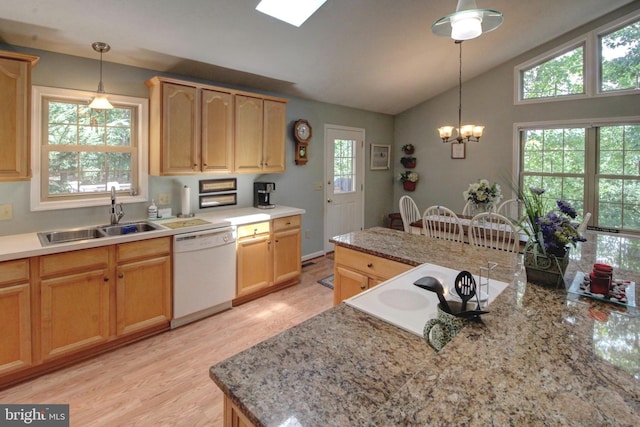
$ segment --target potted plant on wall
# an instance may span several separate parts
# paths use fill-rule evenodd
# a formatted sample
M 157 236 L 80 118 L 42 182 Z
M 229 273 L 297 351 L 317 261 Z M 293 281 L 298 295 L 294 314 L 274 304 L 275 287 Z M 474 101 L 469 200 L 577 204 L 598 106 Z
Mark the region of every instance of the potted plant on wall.
M 411 144 L 404 144 L 406 145 L 402 146 L 402 150 L 406 155 L 410 155 L 414 153 L 415 149 L 413 145 Z
M 403 187 L 405 191 L 414 191 L 416 187 L 416 184 L 419 179 L 419 174 L 413 171 L 406 171 L 399 174 L 399 180 L 403 183 Z
M 401 158 L 401 162 L 404 167 L 410 169 L 415 168 L 416 164 L 416 158 L 412 156 L 406 156 Z

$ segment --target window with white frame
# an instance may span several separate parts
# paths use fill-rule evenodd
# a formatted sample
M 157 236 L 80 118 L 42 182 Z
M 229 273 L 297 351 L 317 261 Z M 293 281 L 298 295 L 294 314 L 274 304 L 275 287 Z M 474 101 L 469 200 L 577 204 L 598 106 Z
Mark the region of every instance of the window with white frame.
M 515 95 L 515 104 L 547 102 L 588 97 L 631 94 L 637 94 L 640 87 L 640 12 L 636 12 L 597 29 L 552 50 L 514 67 Z
M 640 118 L 630 118 L 590 125 L 548 125 L 537 127 L 533 124 L 520 126 L 520 188 L 524 191 L 531 187 L 544 188 L 547 204 L 550 208 L 557 199 L 568 200 L 579 213 L 592 212 L 592 224 L 599 227 L 640 234 Z
M 31 184 L 31 210 L 40 210 L 104 205 L 113 186 L 116 190 L 120 202 L 143 202 L 147 197 L 147 124 L 148 108 L 146 99 L 118 96 L 109 96 L 114 108 L 107 110 L 97 110 L 89 108 L 88 103 L 95 93 L 34 86 L 34 107 L 32 137 L 34 175 Z

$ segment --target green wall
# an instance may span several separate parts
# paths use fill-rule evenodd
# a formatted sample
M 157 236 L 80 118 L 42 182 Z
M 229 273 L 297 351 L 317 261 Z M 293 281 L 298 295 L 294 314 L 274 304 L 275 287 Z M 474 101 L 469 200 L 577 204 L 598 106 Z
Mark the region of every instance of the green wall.
M 287 109 L 286 173 L 282 174 L 260 175 L 234 175 L 238 180 L 238 207 L 252 206 L 253 200 L 253 180 L 276 181 L 275 203 L 305 209 L 306 213 L 303 217 L 303 256 L 322 253 L 324 233 L 323 228 L 324 191 L 316 190 L 314 183 L 324 183 L 324 124 L 331 124 L 361 128 L 365 128 L 367 165 L 371 143 L 382 144 L 392 144 L 394 127 L 392 116 L 286 96 L 276 93 L 268 93 L 290 99 Z M 13 203 L 13 220 L 0 221 L 0 235 L 4 235 L 104 223 L 108 220 L 108 198 L 103 207 L 34 212 L 29 211 L 29 182 L 0 183 L 0 204 Z M 40 61 L 33 70 L 32 83 L 36 85 L 92 91 L 96 91 L 98 76 L 98 62 L 94 60 L 13 46 L 0 44 L 0 49 L 33 54 L 40 56 Z M 381 225 L 383 216 L 391 210 L 393 186 L 392 171 L 371 171 L 367 168 L 365 175 L 365 227 Z M 103 71 L 105 88 L 108 93 L 148 98 L 148 91 L 143 82 L 160 72 L 105 62 Z M 178 212 L 180 205 L 180 189 L 184 184 L 198 189 L 198 180 L 213 177 L 204 174 L 190 177 L 149 177 L 149 193 L 151 198 L 158 199 L 158 193 L 171 192 L 173 211 Z M 293 152 L 294 144 L 290 130 L 293 122 L 300 118 L 308 119 L 313 128 L 313 138 L 310 143 L 309 162 L 303 166 L 295 165 Z M 145 218 L 147 203 L 125 204 L 126 220 Z M 227 86 L 214 81 L 206 81 L 213 85 Z M 254 92 L 261 92 L 251 88 L 239 88 Z M 189 76 L 173 76 L 190 80 Z M 198 206 L 194 194 L 193 207 Z M 224 177 L 216 174 L 215 178 Z

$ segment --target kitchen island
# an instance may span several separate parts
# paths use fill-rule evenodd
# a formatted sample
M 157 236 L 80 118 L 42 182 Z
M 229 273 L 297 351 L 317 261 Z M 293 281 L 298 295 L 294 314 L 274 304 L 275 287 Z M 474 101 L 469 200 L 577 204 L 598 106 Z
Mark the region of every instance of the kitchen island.
M 635 311 L 527 283 L 525 287 L 510 286 L 493 301 L 482 323 L 469 324 L 437 354 L 423 339 L 346 305 L 342 304 L 212 367 L 209 376 L 223 390 L 229 422 L 235 410 L 246 424 L 273 426 L 385 425 L 640 425 L 640 320 Z M 412 265 L 428 262 L 452 268 L 473 270 L 470 266 L 492 261 L 501 264 L 494 270 L 496 279 L 509 282 L 513 271 L 512 257 L 498 251 L 475 248 L 465 244 L 440 241 L 384 228 L 374 228 L 333 238 L 335 244 Z M 632 244 L 621 237 L 590 234 L 588 242 L 580 245 L 566 273 L 569 282 L 578 271 L 587 271 L 596 259 L 614 264 L 617 272 L 638 283 L 638 268 L 629 264 L 629 252 L 638 248 L 637 241 Z

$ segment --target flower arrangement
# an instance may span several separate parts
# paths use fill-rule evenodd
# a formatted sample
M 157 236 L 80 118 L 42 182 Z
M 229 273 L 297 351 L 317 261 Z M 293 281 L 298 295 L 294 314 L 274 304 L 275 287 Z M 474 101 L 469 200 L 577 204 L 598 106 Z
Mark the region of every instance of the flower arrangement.
M 413 154 L 415 149 L 413 145 L 411 144 L 406 144 L 401 147 L 402 151 L 406 153 L 404 154 Z
M 417 182 L 419 179 L 419 174 L 416 172 L 410 171 L 406 171 L 399 174 L 398 179 L 402 182 L 407 182 L 405 181 L 413 182 Z
M 502 199 L 501 187 L 495 183 L 491 185 L 487 179 L 481 179 L 477 182 L 471 183 L 466 191 L 463 192 L 463 198 L 467 201 L 471 201 L 473 204 L 478 205 L 484 204 L 494 206 Z
M 528 189 L 531 194 L 520 194 L 524 209 L 523 217 L 519 223 L 530 238 L 530 243 L 538 247 L 543 253 L 563 257 L 570 245 L 575 247 L 577 242 L 586 241 L 577 230 L 579 224 L 571 221 L 578 217 L 575 210 L 567 201 L 557 200 L 555 209 L 546 209 L 543 197 L 545 190 L 538 188 L 532 187 Z

